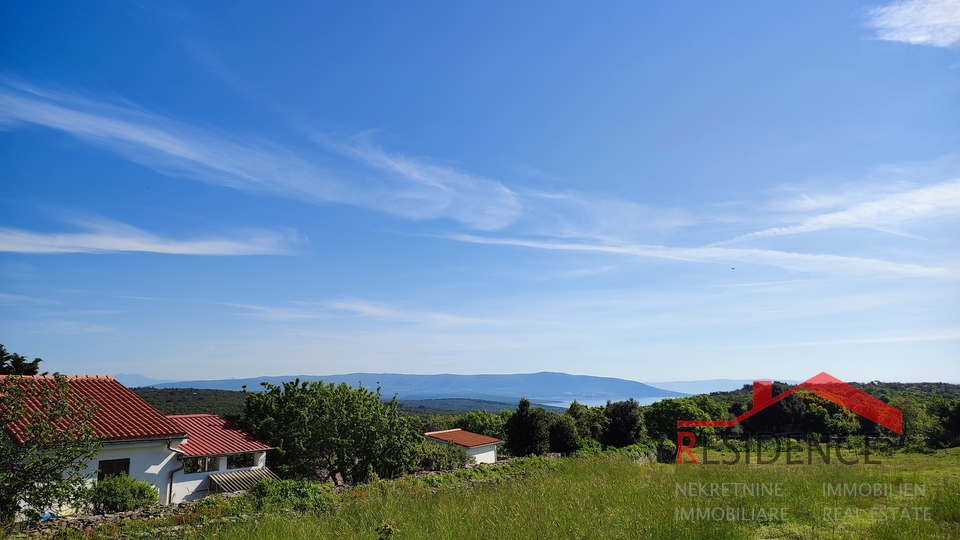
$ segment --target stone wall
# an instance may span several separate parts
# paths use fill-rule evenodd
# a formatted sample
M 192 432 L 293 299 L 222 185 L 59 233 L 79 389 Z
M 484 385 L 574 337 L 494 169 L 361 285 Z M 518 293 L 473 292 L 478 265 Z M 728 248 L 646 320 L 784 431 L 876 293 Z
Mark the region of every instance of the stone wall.
M 81 532 L 104 524 L 130 519 L 147 520 L 166 518 L 191 512 L 195 506 L 197 502 L 183 502 L 183 503 L 145 508 L 140 510 L 101 515 L 91 515 L 65 516 L 45 521 L 26 524 L 22 524 L 23 529 L 12 535 L 11 538 L 31 539 L 36 538 L 48 538 L 60 531 L 67 529 L 73 529 Z

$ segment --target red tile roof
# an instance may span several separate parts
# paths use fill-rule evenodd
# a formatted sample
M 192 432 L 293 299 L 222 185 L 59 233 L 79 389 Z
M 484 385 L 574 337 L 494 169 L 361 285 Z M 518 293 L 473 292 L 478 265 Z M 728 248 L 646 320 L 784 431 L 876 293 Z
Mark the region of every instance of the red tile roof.
M 272 450 L 272 447 L 262 443 L 245 432 L 217 415 L 209 414 L 197 414 L 193 415 L 175 415 L 167 417 L 188 433 L 188 442 L 178 446 L 187 456 L 194 456 L 217 455 Z
M 498 439 L 460 429 L 452 429 L 448 430 L 438 431 L 423 433 L 426 437 L 448 442 L 469 448 L 489 444 L 502 442 Z
M 89 398 L 97 408 L 94 414 L 93 422 L 97 436 L 106 441 L 171 437 L 169 438 L 185 437 L 185 431 L 120 383 L 110 376 L 65 376 L 68 386 L 72 391 L 70 400 L 78 403 L 85 398 Z M 0 375 L 0 378 L 9 377 L 17 377 L 23 379 L 21 386 L 28 390 L 36 385 L 54 385 L 54 376 L 14 376 Z M 24 443 L 23 434 L 24 422 L 7 425 L 17 442 Z M 25 401 L 29 411 L 41 411 L 42 406 L 38 398 L 30 397 Z

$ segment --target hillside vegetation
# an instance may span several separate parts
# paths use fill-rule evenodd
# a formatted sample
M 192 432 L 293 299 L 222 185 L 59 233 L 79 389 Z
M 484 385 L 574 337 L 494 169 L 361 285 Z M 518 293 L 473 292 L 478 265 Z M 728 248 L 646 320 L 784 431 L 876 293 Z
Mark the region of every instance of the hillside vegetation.
M 934 455 L 900 455 L 883 460 L 883 464 L 851 466 L 815 464 L 810 466 L 770 465 L 701 466 L 640 463 L 623 454 L 555 460 L 528 458 L 497 467 L 485 467 L 443 475 L 374 481 L 339 494 L 315 492 L 298 483 L 255 489 L 253 494 L 235 499 L 207 498 L 194 513 L 171 522 L 123 523 L 102 527 L 83 536 L 89 540 L 128 537 L 160 537 L 172 533 L 179 537 L 212 540 L 292 540 L 333 538 L 406 539 L 467 538 L 558 539 L 911 539 L 952 540 L 960 536 L 960 454 L 954 449 Z M 823 485 L 828 484 L 924 485 L 922 497 L 825 495 Z M 781 495 L 690 496 L 676 486 L 726 484 L 781 485 Z M 715 508 L 745 509 L 748 518 L 760 509 L 778 509 L 775 517 L 745 520 L 686 519 L 683 512 L 711 511 Z M 867 520 L 844 518 L 845 510 L 867 512 L 876 507 L 918 507 L 920 519 Z M 824 508 L 841 508 L 841 514 L 826 518 Z
M 138 396 L 165 415 L 204 414 L 217 414 L 223 416 L 235 416 L 240 414 L 243 408 L 246 394 L 241 391 L 185 388 L 162 388 L 142 387 L 130 389 Z

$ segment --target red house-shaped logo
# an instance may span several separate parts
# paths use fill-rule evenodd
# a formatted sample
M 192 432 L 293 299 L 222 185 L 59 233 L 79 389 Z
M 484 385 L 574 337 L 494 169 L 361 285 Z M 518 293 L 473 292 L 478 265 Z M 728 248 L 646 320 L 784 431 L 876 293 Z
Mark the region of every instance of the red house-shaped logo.
M 733 420 L 723 421 L 677 421 L 678 427 L 730 427 L 740 422 L 793 393 L 801 389 L 806 389 L 838 404 L 897 433 L 902 435 L 902 412 L 895 408 L 825 373 L 820 374 L 774 397 L 772 395 L 772 381 L 755 381 L 753 385 L 753 404 L 751 409 Z

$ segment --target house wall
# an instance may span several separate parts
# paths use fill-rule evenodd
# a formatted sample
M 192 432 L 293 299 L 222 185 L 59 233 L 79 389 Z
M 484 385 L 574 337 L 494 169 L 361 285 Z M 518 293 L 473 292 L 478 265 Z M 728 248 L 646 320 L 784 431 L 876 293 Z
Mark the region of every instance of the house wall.
M 254 459 L 254 467 L 248 467 L 231 469 L 227 469 L 227 456 L 218 456 L 217 460 L 218 466 L 216 471 L 193 473 L 188 474 L 180 470 L 174 473 L 174 481 L 172 502 L 191 501 L 206 496 L 210 493 L 209 475 L 227 472 L 232 472 L 262 468 L 266 466 L 266 452 L 257 452 Z M 178 459 L 177 466 L 182 464 Z
M 175 458 L 177 454 L 167 448 L 167 440 L 124 443 L 105 443 L 99 452 L 97 458 L 88 464 L 85 474 L 89 477 L 91 482 L 95 481 L 99 461 L 126 458 L 130 459 L 130 476 L 146 482 L 157 488 L 161 503 L 165 502 L 166 489 L 169 472 L 177 468 L 182 464 Z M 176 448 L 180 441 L 175 439 L 171 447 Z
M 474 457 L 475 463 L 486 463 L 491 464 L 496 462 L 496 453 L 497 443 L 491 443 L 493 444 L 484 445 L 466 449 L 468 454 Z

